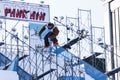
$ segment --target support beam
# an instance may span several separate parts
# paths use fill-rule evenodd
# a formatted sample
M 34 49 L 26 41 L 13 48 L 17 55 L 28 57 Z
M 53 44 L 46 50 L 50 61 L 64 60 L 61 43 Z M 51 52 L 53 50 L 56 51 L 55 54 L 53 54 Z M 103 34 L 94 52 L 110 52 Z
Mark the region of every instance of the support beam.
M 102 54 L 103 53 L 100 53 L 96 52 L 96 53 L 82 60 L 86 62 L 87 62 L 87 60 L 95 59 L 96 57 Z M 72 65 L 74 66 L 81 65 L 79 63 L 75 63 L 75 64 Z
M 28 56 L 30 55 L 25 55 L 21 57 L 20 56 L 19 61 L 21 61 L 22 60 Z
M 33 80 L 37 80 L 43 77 L 52 72 L 56 70 L 57 69 L 51 69 L 46 72 L 38 76 L 36 76 L 38 77 L 34 79 L 33 77 Z
M 29 55 L 25 55 L 21 57 L 20 57 L 18 61 L 20 61 L 28 56 Z M 10 65 L 11 64 L 7 64 L 3 69 L 4 70 L 6 70 Z
M 120 71 L 120 67 L 114 69 L 113 70 L 106 73 L 108 76 L 114 75 L 114 74 L 119 72 Z
M 81 36 L 74 39 L 69 42 L 63 46 L 61 46 L 65 49 L 71 49 L 71 46 L 78 42 L 79 41 L 85 38 L 87 35 L 85 36 Z
M 4 42 L 0 42 L 0 46 L 4 45 L 5 43 Z
M 85 61 L 94 59 L 98 56 L 104 53 L 95 52 L 95 53 L 88 57 L 83 59 Z

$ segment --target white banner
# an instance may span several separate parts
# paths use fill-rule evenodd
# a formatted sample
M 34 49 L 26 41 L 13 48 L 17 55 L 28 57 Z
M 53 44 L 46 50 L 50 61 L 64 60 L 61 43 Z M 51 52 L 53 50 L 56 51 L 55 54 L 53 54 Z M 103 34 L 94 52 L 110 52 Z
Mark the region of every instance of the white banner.
M 45 23 L 50 21 L 50 16 L 49 5 L 45 5 L 35 4 L 22 2 L 8 1 L 1 1 L 0 4 L 0 8 L 1 6 L 0 11 L 0 18 L 11 19 L 17 20 L 28 21 L 42 22 L 46 22 Z

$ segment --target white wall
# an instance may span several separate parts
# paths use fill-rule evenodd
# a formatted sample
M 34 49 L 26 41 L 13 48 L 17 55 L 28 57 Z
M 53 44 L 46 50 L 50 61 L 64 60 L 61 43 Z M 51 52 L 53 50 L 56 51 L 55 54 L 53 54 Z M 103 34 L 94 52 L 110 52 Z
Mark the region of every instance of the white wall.
M 17 72 L 12 71 L 0 70 L 0 80 L 19 80 L 17 73 Z

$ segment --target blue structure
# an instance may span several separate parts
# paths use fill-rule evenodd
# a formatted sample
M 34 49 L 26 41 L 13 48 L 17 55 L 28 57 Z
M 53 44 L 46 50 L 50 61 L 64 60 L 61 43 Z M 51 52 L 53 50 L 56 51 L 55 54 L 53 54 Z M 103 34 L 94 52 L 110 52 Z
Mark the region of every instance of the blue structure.
M 107 80 L 107 75 L 101 72 L 87 63 L 82 60 L 81 59 L 80 64 L 84 64 L 86 73 L 96 80 Z
M 99 70 L 97 70 L 97 69 L 85 62 L 86 61 L 80 60 L 80 62 L 78 64 L 73 65 L 73 68 L 74 66 L 77 66 L 82 64 L 84 64 L 85 71 L 88 75 L 90 75 L 91 77 L 94 78 L 95 80 L 107 80 L 107 75 L 99 71 Z M 65 53 L 70 54 L 66 56 L 63 56 L 64 57 L 64 59 L 70 61 L 72 59 L 72 56 L 73 56 L 70 52 L 67 51 L 64 48 L 61 47 L 59 48 L 54 51 L 56 54 L 62 55 L 63 52 L 65 52 Z M 63 77 L 61 80 L 75 80 L 71 78 L 75 78 L 75 77 L 67 77 L 67 76 Z M 70 56 L 69 55 L 70 55 Z M 68 56 L 69 56 L 69 57 Z M 76 80 L 76 79 L 75 79 Z
M 6 66 L 6 64 L 8 64 L 12 62 L 12 63 L 8 68 L 8 70 L 11 70 L 16 71 L 16 69 L 19 76 L 19 80 L 32 80 L 32 76 L 28 73 L 22 69 L 18 66 L 17 67 L 18 63 L 18 56 L 15 58 L 13 62 L 1 53 L 0 54 L 0 66 Z
M 7 70 L 16 71 L 17 71 L 18 61 L 19 61 L 19 57 L 18 54 L 9 66 Z
M 61 76 L 61 78 L 60 76 L 58 80 L 85 80 L 85 78 L 83 77 L 69 76 Z

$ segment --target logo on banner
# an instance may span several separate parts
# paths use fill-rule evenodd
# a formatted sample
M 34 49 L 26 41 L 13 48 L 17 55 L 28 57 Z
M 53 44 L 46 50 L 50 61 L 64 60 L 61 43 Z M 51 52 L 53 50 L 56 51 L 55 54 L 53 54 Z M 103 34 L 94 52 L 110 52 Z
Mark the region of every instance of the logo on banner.
M 32 11 L 24 9 L 16 9 L 12 8 L 14 9 L 6 7 L 4 10 L 4 16 L 11 17 L 11 18 L 15 18 L 28 19 L 29 18 L 31 20 L 35 20 L 44 21 L 45 20 L 45 16 L 46 14 L 43 10 L 37 11 Z
M 44 5 L 29 3 L 18 2 L 12 1 L 6 1 L 4 2 L 0 2 L 0 6 L 1 4 L 0 9 L 0 18 L 7 19 L 15 20 L 28 21 L 42 22 L 43 23 L 44 22 L 46 22 L 44 23 L 49 22 L 50 18 L 49 5 Z

